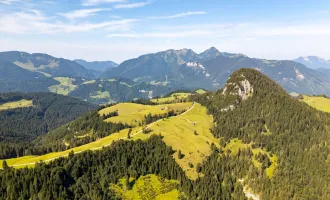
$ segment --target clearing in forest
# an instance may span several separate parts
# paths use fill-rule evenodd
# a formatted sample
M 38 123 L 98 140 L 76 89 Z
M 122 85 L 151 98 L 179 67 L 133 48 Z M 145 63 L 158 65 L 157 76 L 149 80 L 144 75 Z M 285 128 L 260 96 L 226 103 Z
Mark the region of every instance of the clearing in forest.
M 159 98 L 151 99 L 152 102 L 157 103 L 161 103 L 159 104 L 163 103 L 172 102 L 176 100 L 179 100 L 184 99 L 190 96 L 192 94 L 190 93 L 180 92 L 182 93 L 174 93 L 167 97 Z
M 61 83 L 58 85 L 53 85 L 49 87 L 49 90 L 54 93 L 65 95 L 68 95 L 71 91 L 75 90 L 77 86 L 72 83 L 76 80 L 74 78 L 64 77 L 55 77 L 57 78 L 53 78 Z
M 303 95 L 303 99 L 301 101 L 305 102 L 306 103 L 310 106 L 322 111 L 326 112 L 330 112 L 330 99 L 322 96 L 309 96 Z
M 199 175 L 196 170 L 196 165 L 203 162 L 212 153 L 211 146 L 213 142 L 217 147 L 220 141 L 215 138 L 210 131 L 213 124 L 213 120 L 212 116 L 208 115 L 206 108 L 197 103 L 190 103 L 191 106 L 188 111 L 177 116 L 174 116 L 167 119 L 162 119 L 152 123 L 144 127 L 133 127 L 130 136 L 131 141 L 140 139 L 145 140 L 154 134 L 163 136 L 163 140 L 167 145 L 172 147 L 176 151 L 173 155 L 176 161 L 182 168 L 190 179 L 196 179 Z M 71 151 L 78 153 L 88 150 L 98 150 L 110 145 L 115 141 L 122 139 L 128 140 L 128 135 L 129 129 L 124 129 L 117 133 L 115 133 L 91 143 L 60 152 L 54 152 L 39 156 L 26 156 L 17 158 L 7 159 L 7 164 L 16 168 L 21 168 L 26 166 L 33 167 L 38 161 L 48 162 L 57 158 L 67 156 Z M 149 133 L 144 133 L 143 129 L 148 129 Z M 179 159 L 178 152 L 181 151 L 181 156 Z M 123 113 L 130 112 L 125 110 L 124 109 Z M 2 161 L 0 161 L 0 168 L 2 165 Z M 141 106 L 137 104 L 136 106 Z
M 23 100 L 9 102 L 2 104 L 0 104 L 0 111 L 5 110 L 19 108 L 29 107 L 33 106 L 33 104 L 32 100 L 31 100 L 21 99 Z
M 141 199 L 149 200 L 154 199 L 158 200 L 173 199 L 171 200 L 181 199 L 180 196 L 184 196 L 184 194 L 178 191 L 179 182 L 175 180 L 170 180 L 164 179 L 152 174 L 147 175 L 139 177 L 136 181 L 134 178 L 130 178 L 127 184 L 125 178 L 120 179 L 118 183 L 110 185 L 110 189 L 113 190 L 118 198 L 126 200 Z M 128 187 L 127 186 L 128 183 Z
M 154 116 L 155 115 L 159 115 L 168 113 L 168 112 L 172 111 L 178 114 L 179 113 L 189 109 L 192 105 L 192 103 L 178 103 L 174 104 L 152 105 L 146 105 L 131 103 L 119 103 L 119 104 L 103 109 L 99 111 L 100 116 L 109 114 L 110 113 L 114 112 L 118 112 L 118 116 L 111 117 L 105 120 L 107 122 L 119 123 L 120 122 L 125 124 L 126 123 L 133 126 L 139 126 L 143 121 L 146 115 L 150 114 Z

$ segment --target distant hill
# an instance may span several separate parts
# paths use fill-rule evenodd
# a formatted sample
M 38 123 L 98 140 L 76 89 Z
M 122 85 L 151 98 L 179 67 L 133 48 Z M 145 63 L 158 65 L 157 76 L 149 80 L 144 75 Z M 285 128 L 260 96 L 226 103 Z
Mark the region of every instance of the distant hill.
M 315 56 L 308 56 L 306 57 L 300 57 L 294 60 L 295 61 L 299 63 L 303 64 L 308 67 L 312 69 L 317 69 L 321 68 L 330 69 L 330 60 L 326 60 L 322 58 Z
M 33 72 L 22 68 L 10 62 L 6 61 L 0 60 L 0 92 L 47 92 L 49 86 L 59 84 L 59 82 L 42 74 L 37 72 Z
M 199 54 L 189 49 L 173 50 L 169 50 L 152 54 L 143 55 L 137 58 L 128 60 L 122 63 L 117 67 L 109 70 L 100 77 L 106 79 L 113 77 L 123 77 L 139 81 L 145 81 L 154 84 L 165 84 L 173 88 L 189 88 L 191 89 L 202 88 L 214 90 L 224 85 L 231 73 L 241 68 L 253 68 L 258 70 L 270 77 L 285 88 L 288 92 L 293 92 L 309 94 L 330 94 L 330 79 L 323 74 L 308 68 L 301 64 L 291 61 L 264 60 L 262 59 L 250 58 L 242 54 L 234 54 L 221 52 L 213 47 Z
M 113 68 L 118 66 L 118 64 L 112 61 L 96 61 L 90 62 L 80 59 L 76 59 L 75 62 L 83 66 L 87 69 L 95 70 L 96 71 L 103 72 L 107 70 L 108 69 Z
M 71 77 L 90 78 L 94 78 L 92 74 L 86 69 L 82 66 L 73 61 L 61 58 L 56 58 L 52 56 L 45 54 L 37 53 L 31 54 L 24 52 L 12 51 L 7 52 L 0 52 L 0 61 L 5 61 L 8 63 L 14 64 L 24 69 L 34 72 L 39 72 L 49 76 L 56 77 Z
M 123 78 L 113 78 L 111 79 L 103 80 L 99 79 L 91 81 L 89 81 L 79 85 L 76 89 L 69 93 L 69 97 L 70 96 L 82 99 L 87 101 L 96 103 L 101 104 L 105 104 L 111 102 L 115 102 L 130 101 L 134 99 L 146 99 L 158 96 L 164 95 L 172 91 L 171 87 L 167 87 L 162 85 L 154 85 L 142 82 L 136 82 L 129 79 Z
M 14 156 L 12 151 L 10 154 L 7 147 L 11 146 L 14 150 L 14 146 L 19 144 L 26 143 L 33 140 L 38 136 L 42 135 L 76 118 L 89 110 L 96 108 L 96 105 L 91 104 L 72 97 L 68 97 L 51 93 L 31 93 L 27 94 L 21 93 L 2 93 L 0 96 L 0 105 L 18 102 L 22 100 L 31 100 L 33 105 L 8 109 L 1 109 L 0 112 L 0 157 L 6 156 L 10 157 L 13 156 L 15 157 L 19 155 L 20 151 L 15 151 Z

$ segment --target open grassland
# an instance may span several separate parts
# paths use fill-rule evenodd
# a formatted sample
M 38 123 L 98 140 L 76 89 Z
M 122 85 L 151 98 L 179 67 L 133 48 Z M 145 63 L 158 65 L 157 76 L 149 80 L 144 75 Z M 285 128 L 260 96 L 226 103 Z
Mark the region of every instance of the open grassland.
M 172 94 L 168 97 L 159 98 L 151 99 L 152 102 L 157 103 L 161 103 L 159 104 L 164 103 L 171 102 L 177 100 L 184 99 L 190 96 L 191 94 L 192 93 L 187 93 L 181 92 L 183 93 L 174 93 Z
M 330 99 L 328 98 L 323 97 L 319 96 L 305 96 L 304 94 L 302 101 L 306 103 L 312 107 L 313 107 L 319 110 L 326 112 L 330 112 Z
M 195 92 L 199 94 L 203 94 L 206 93 L 206 90 L 200 89 L 196 90 Z
M 76 80 L 74 78 L 64 77 L 55 77 L 57 78 L 53 78 L 61 83 L 58 85 L 53 85 L 49 87 L 49 90 L 54 93 L 65 95 L 68 95 L 71 91 L 75 90 L 77 86 L 72 83 Z
M 242 143 L 242 141 L 236 138 L 234 138 L 228 143 L 224 149 L 226 151 L 230 150 L 229 151 L 233 154 L 236 155 L 240 149 L 250 148 L 253 154 L 252 159 L 254 166 L 260 169 L 262 164 L 257 160 L 256 159 L 256 155 L 260 154 L 258 153 L 266 154 L 270 160 L 271 161 L 271 165 L 267 168 L 266 169 L 266 173 L 269 178 L 272 178 L 274 174 L 274 171 L 277 165 L 277 161 L 278 159 L 276 155 L 275 154 L 271 154 L 262 149 L 258 148 L 254 148 L 252 147 L 252 143 L 250 144 L 246 144 Z
M 91 95 L 91 98 L 98 99 L 110 99 L 110 93 L 107 91 L 102 91 L 104 92 L 98 91 L 97 91 Z
M 91 84 L 95 83 L 97 81 L 95 80 L 91 80 L 83 82 L 84 85 Z
M 178 181 L 173 180 L 169 180 L 163 179 L 155 175 L 151 174 L 150 175 L 142 176 L 137 180 L 130 178 L 129 183 L 129 188 L 126 187 L 126 178 L 120 179 L 118 183 L 110 185 L 110 189 L 114 191 L 117 197 L 124 200 L 155 200 L 153 199 L 160 200 L 174 200 L 179 199 L 180 193 L 177 188 L 179 184 Z
M 212 143 L 218 146 L 219 140 L 213 137 L 210 131 L 213 123 L 212 120 L 212 116 L 207 115 L 207 109 L 199 104 L 195 103 L 190 109 L 181 115 L 159 120 L 144 127 L 151 130 L 151 132 L 147 134 L 143 134 L 143 127 L 136 127 L 131 130 L 131 140 L 136 140 L 140 139 L 144 140 L 148 139 L 152 134 L 163 135 L 163 141 L 177 151 L 173 156 L 178 164 L 179 164 L 186 173 L 189 178 L 194 179 L 198 178 L 198 173 L 196 171 L 196 165 L 203 162 L 212 152 L 211 147 Z M 98 150 L 110 145 L 115 141 L 122 139 L 127 139 L 129 129 L 125 129 L 121 131 L 91 143 L 60 152 L 55 152 L 39 156 L 27 156 L 16 158 L 6 160 L 8 165 L 17 168 L 25 167 L 26 166 L 33 167 L 36 162 L 42 161 L 46 163 L 57 158 L 67 156 L 71 151 L 78 153 L 88 150 Z M 184 156 L 180 160 L 178 157 L 178 152 L 180 149 Z M 124 110 L 121 112 L 126 113 L 131 112 L 128 110 Z M 188 163 L 190 163 L 194 166 L 191 168 Z M 0 161 L 0 166 L 2 166 L 2 161 Z
M 4 103 L 5 104 L 0 104 L 0 111 L 5 110 L 19 108 L 28 107 L 33 106 L 33 104 L 32 100 L 27 100 L 23 99 L 23 100 L 16 101 Z
M 133 126 L 137 126 L 143 121 L 145 116 L 149 114 L 156 115 L 165 114 L 169 112 L 169 111 L 180 112 L 186 110 L 188 110 L 192 105 L 192 103 L 185 103 L 169 104 L 157 105 L 155 106 L 138 104 L 130 103 L 119 103 L 119 104 L 100 110 L 99 112 L 100 116 L 109 114 L 109 113 L 117 111 L 118 112 L 118 116 L 112 117 L 105 120 L 107 122 L 120 123 L 118 122 L 125 123 L 126 123 Z

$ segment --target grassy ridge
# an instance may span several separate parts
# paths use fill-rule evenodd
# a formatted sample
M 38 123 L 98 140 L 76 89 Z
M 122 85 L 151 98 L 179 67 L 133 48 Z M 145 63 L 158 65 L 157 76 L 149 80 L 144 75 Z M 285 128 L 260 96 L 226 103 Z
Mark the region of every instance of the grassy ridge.
M 171 102 L 177 100 L 183 99 L 188 97 L 192 94 L 190 93 L 186 93 L 183 92 L 179 93 L 174 93 L 169 96 L 170 97 L 156 98 L 151 100 L 152 102 L 157 103 L 162 103 Z
M 2 104 L 0 104 L 0 111 L 3 110 L 13 109 L 18 108 L 28 107 L 33 106 L 33 104 L 32 100 L 27 100 L 23 99 L 18 101 L 9 102 Z
M 118 112 L 118 116 L 112 117 L 105 120 L 107 122 L 120 123 L 118 122 L 125 123 L 126 123 L 133 126 L 136 126 L 144 120 L 144 117 L 150 113 L 153 115 L 165 114 L 171 111 L 177 112 L 178 111 L 188 110 L 192 105 L 192 103 L 188 103 L 166 104 L 153 106 L 130 103 L 120 103 L 120 104 L 100 110 L 99 112 L 100 116 L 109 114 L 109 113 L 117 111 Z
M 196 165 L 203 162 L 212 152 L 211 149 L 211 143 L 218 145 L 219 141 L 211 134 L 210 129 L 212 126 L 212 116 L 207 115 L 207 109 L 199 104 L 195 103 L 191 110 L 181 115 L 158 121 L 149 126 L 151 132 L 147 134 L 142 133 L 143 127 L 136 127 L 132 129 L 131 138 L 133 140 L 143 139 L 142 140 L 148 139 L 152 134 L 163 135 L 163 141 L 177 151 L 173 156 L 178 164 L 179 164 L 186 173 L 189 178 L 194 179 L 198 178 L 198 173 L 196 171 Z M 129 129 L 125 129 L 119 132 L 91 143 L 60 152 L 55 152 L 39 156 L 27 156 L 16 158 L 6 160 L 8 165 L 17 168 L 28 166 L 33 167 L 36 162 L 43 161 L 48 162 L 59 157 L 66 156 L 72 151 L 79 153 L 88 150 L 96 150 L 100 149 L 104 146 L 110 146 L 114 140 L 127 139 Z M 184 154 L 183 158 L 179 159 L 178 154 L 179 149 Z M 192 169 L 189 165 L 190 162 L 193 166 Z M 0 166 L 2 166 L 2 161 L 0 161 Z M 184 105 L 189 105 L 189 103 Z
M 326 112 L 330 112 L 330 99 L 328 98 L 323 97 L 319 96 L 309 96 L 303 95 L 303 99 L 301 101 L 305 102 L 306 103 L 312 107 L 313 107 L 319 110 Z

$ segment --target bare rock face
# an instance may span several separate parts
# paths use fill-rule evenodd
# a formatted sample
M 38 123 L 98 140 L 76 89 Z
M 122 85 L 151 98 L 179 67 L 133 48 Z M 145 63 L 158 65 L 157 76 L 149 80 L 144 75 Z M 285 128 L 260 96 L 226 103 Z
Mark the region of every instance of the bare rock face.
M 231 103 L 226 107 L 221 109 L 221 112 L 227 112 L 227 111 L 235 109 L 236 107 L 240 102 L 245 100 L 252 96 L 254 91 L 253 87 L 247 78 L 242 74 L 238 77 L 238 80 L 236 76 L 235 80 L 228 78 L 227 82 L 225 86 L 222 91 L 222 95 L 229 99 L 230 98 L 232 103 Z
M 240 100 L 245 100 L 251 96 L 252 96 L 253 92 L 254 91 L 252 86 L 249 81 L 245 78 L 243 74 L 241 76 L 242 80 L 241 80 L 237 82 L 230 82 L 230 78 L 227 80 L 229 80 L 226 84 L 222 92 L 222 95 L 233 95 L 238 96 Z
M 239 82 L 241 87 L 238 87 L 238 96 L 239 96 L 241 100 L 245 100 L 249 97 L 252 96 L 253 92 L 253 88 L 249 81 L 247 79 L 243 79 L 245 80 Z

